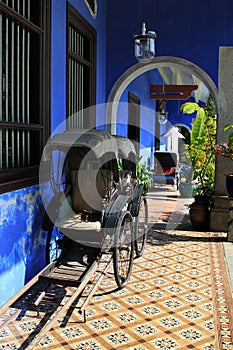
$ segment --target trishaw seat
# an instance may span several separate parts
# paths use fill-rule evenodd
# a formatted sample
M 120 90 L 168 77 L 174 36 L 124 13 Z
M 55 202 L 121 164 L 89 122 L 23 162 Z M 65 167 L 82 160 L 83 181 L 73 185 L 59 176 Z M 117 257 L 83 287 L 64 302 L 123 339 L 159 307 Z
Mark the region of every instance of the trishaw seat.
M 96 170 L 94 169 L 84 170 L 78 169 L 80 170 L 71 170 L 71 179 L 72 191 L 71 195 L 72 199 L 72 209 L 76 212 L 90 211 L 99 212 L 103 211 L 103 199 L 112 185 L 113 181 L 113 175 L 112 171 L 108 170 Z
M 100 221 L 85 221 L 81 215 L 82 214 L 73 213 L 64 219 L 60 220 L 57 224 L 58 229 L 59 228 L 75 230 L 89 231 L 89 230 L 98 232 L 101 228 L 101 224 Z
M 102 244 L 103 237 L 104 231 L 101 227 L 101 222 L 97 220 L 98 221 L 86 221 L 84 217 L 79 213 L 74 213 L 74 212 L 67 217 L 57 222 L 56 226 L 70 239 L 80 244 L 100 248 Z

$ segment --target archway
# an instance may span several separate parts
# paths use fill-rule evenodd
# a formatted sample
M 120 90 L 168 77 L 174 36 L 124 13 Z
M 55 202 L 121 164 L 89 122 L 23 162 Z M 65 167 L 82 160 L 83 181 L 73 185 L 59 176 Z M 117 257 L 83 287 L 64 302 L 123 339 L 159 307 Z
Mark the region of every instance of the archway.
M 116 120 L 118 104 L 120 100 L 122 94 L 126 88 L 135 78 L 144 73 L 153 69 L 157 68 L 161 68 L 170 66 L 181 69 L 195 75 L 206 86 L 214 100 L 217 114 L 219 114 L 220 109 L 220 105 L 217 88 L 215 84 L 208 74 L 196 65 L 191 62 L 187 60 L 176 57 L 168 56 L 158 56 L 146 64 L 138 63 L 131 67 L 122 74 L 118 79 L 114 85 L 110 93 L 108 98 L 106 120 L 108 130 L 113 134 L 117 133 L 116 132 Z
M 191 134 L 191 130 L 184 124 L 180 123 L 176 123 L 175 125 L 174 123 L 174 127 L 177 127 L 179 132 L 184 136 L 184 139 L 179 139 L 178 142 L 178 150 L 180 162 L 182 160 L 181 155 L 184 153 L 185 149 L 185 145 L 189 145 L 190 143 Z

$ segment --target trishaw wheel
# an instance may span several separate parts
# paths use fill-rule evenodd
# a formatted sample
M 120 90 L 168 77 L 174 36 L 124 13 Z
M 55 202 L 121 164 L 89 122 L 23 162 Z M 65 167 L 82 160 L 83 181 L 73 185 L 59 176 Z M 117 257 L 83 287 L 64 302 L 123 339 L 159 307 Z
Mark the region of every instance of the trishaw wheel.
M 140 257 L 143 254 L 146 243 L 147 232 L 148 216 L 148 205 L 147 200 L 144 196 L 141 200 L 139 212 L 138 216 L 135 219 L 134 223 L 135 241 L 135 246 L 136 258 Z
M 127 211 L 120 216 L 117 226 L 115 236 L 115 242 L 113 250 L 113 262 L 115 279 L 117 284 L 119 288 L 123 288 L 127 283 L 129 279 L 132 268 L 133 261 L 134 255 L 134 249 L 132 229 L 132 218 L 131 213 Z

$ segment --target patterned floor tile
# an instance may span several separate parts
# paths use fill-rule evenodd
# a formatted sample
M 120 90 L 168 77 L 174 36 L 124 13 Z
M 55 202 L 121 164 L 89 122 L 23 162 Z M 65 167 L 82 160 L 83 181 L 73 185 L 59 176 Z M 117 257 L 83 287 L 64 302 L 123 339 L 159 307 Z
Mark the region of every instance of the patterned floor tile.
M 217 233 L 179 230 L 159 230 L 155 225 L 148 237 L 148 242 L 144 255 L 140 258 L 134 260 L 133 272 L 129 282 L 125 288 L 120 290 L 116 288 L 112 268 L 103 280 L 91 301 L 86 308 L 87 322 L 83 322 L 83 315 L 80 315 L 78 307 L 82 305 L 82 297 L 63 321 L 59 320 L 36 345 L 34 349 L 53 349 L 82 350 L 86 349 L 101 350 L 112 349 L 149 350 L 153 349 L 166 350 L 212 350 L 233 349 L 233 327 L 232 298 L 224 258 L 221 235 Z M 67 287 L 52 285 L 49 298 L 39 308 L 39 316 L 36 310 L 31 307 L 33 295 L 37 294 L 38 290 L 31 291 L 0 314 L 0 349 L 26 349 L 26 346 L 57 311 L 67 302 L 74 291 L 75 287 Z M 90 293 L 90 287 L 84 293 Z

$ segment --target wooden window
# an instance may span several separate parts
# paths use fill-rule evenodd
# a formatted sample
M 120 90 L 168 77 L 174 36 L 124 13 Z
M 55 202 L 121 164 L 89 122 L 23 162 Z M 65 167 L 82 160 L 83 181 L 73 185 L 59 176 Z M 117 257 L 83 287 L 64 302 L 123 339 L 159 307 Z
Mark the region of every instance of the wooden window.
M 67 108 L 68 128 L 90 128 L 95 126 L 95 113 L 89 113 L 84 115 L 83 110 L 91 106 L 95 106 L 96 100 L 96 32 L 82 16 L 68 3 L 67 38 Z M 90 110 L 94 112 L 94 108 Z
M 0 193 L 5 192 L 38 183 L 38 174 L 40 159 L 44 145 L 49 135 L 50 127 L 50 33 L 50 0 L 1 0 L 0 5 Z

